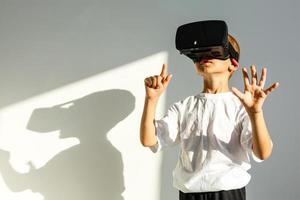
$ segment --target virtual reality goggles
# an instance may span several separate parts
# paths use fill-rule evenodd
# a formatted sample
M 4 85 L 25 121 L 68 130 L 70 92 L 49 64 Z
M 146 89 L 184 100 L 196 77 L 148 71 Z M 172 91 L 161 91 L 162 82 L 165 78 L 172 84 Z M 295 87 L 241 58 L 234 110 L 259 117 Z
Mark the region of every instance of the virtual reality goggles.
M 231 57 L 238 61 L 239 59 L 239 54 L 234 49 L 228 40 L 228 30 L 227 25 L 224 21 L 220 20 L 208 20 L 206 21 L 202 21 L 185 24 L 178 27 L 176 34 L 176 49 L 179 50 L 180 54 L 184 54 L 195 62 L 198 62 L 205 58 L 209 59 L 213 58 L 225 60 Z

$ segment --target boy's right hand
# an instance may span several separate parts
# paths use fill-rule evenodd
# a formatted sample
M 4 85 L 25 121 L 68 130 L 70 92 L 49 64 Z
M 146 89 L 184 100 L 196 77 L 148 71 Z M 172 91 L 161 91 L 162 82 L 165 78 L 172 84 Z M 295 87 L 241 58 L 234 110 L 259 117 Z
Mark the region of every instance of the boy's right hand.
M 163 64 L 161 73 L 158 75 L 145 78 L 144 82 L 145 84 L 146 94 L 146 98 L 153 100 L 157 100 L 167 87 L 172 77 L 172 75 L 171 74 L 167 75 L 166 65 L 164 64 Z

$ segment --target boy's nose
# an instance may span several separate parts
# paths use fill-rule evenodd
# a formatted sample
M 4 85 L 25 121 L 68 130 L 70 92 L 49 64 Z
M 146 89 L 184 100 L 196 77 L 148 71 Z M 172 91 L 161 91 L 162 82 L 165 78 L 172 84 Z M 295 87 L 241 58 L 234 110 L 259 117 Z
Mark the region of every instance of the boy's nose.
M 200 64 L 204 64 L 205 63 L 210 62 L 210 58 L 203 58 L 205 59 L 201 59 Z

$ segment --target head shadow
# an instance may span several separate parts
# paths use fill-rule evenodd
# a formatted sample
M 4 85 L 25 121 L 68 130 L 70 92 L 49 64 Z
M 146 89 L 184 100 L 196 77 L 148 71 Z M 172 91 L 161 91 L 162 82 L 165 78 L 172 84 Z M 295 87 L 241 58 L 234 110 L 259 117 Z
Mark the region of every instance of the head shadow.
M 8 155 L 1 154 L 1 171 L 7 185 L 13 191 L 18 191 L 30 188 L 32 191 L 41 193 L 48 200 L 65 200 L 100 199 L 123 200 L 121 193 L 125 190 L 123 174 L 123 163 L 121 154 L 106 138 L 107 132 L 118 123 L 123 120 L 134 110 L 135 104 L 135 98 L 129 91 L 115 89 L 93 93 L 82 98 L 73 100 L 68 102 L 50 107 L 35 109 L 32 114 L 27 125 L 28 129 L 42 134 L 48 132 L 60 130 L 60 138 L 76 137 L 80 140 L 80 144 L 59 153 L 43 167 L 39 169 L 33 169 L 29 174 L 18 174 L 8 165 Z M 116 134 L 126 134 L 122 132 Z

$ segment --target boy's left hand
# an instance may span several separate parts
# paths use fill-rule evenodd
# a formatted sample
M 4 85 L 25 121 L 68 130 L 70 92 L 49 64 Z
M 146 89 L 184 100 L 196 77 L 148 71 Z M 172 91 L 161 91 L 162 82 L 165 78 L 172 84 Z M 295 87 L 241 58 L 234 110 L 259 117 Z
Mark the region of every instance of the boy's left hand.
M 245 88 L 244 93 L 240 92 L 237 88 L 232 87 L 232 90 L 235 95 L 240 99 L 248 113 L 257 113 L 262 111 L 262 106 L 267 96 L 277 88 L 279 87 L 279 83 L 274 83 L 268 88 L 264 90 L 264 86 L 266 79 L 267 73 L 267 69 L 265 68 L 262 69 L 262 73 L 260 81 L 257 84 L 257 76 L 256 69 L 254 65 L 251 65 L 252 84 L 251 82 L 250 84 L 249 77 L 247 71 L 248 70 L 244 67 L 242 70 Z

